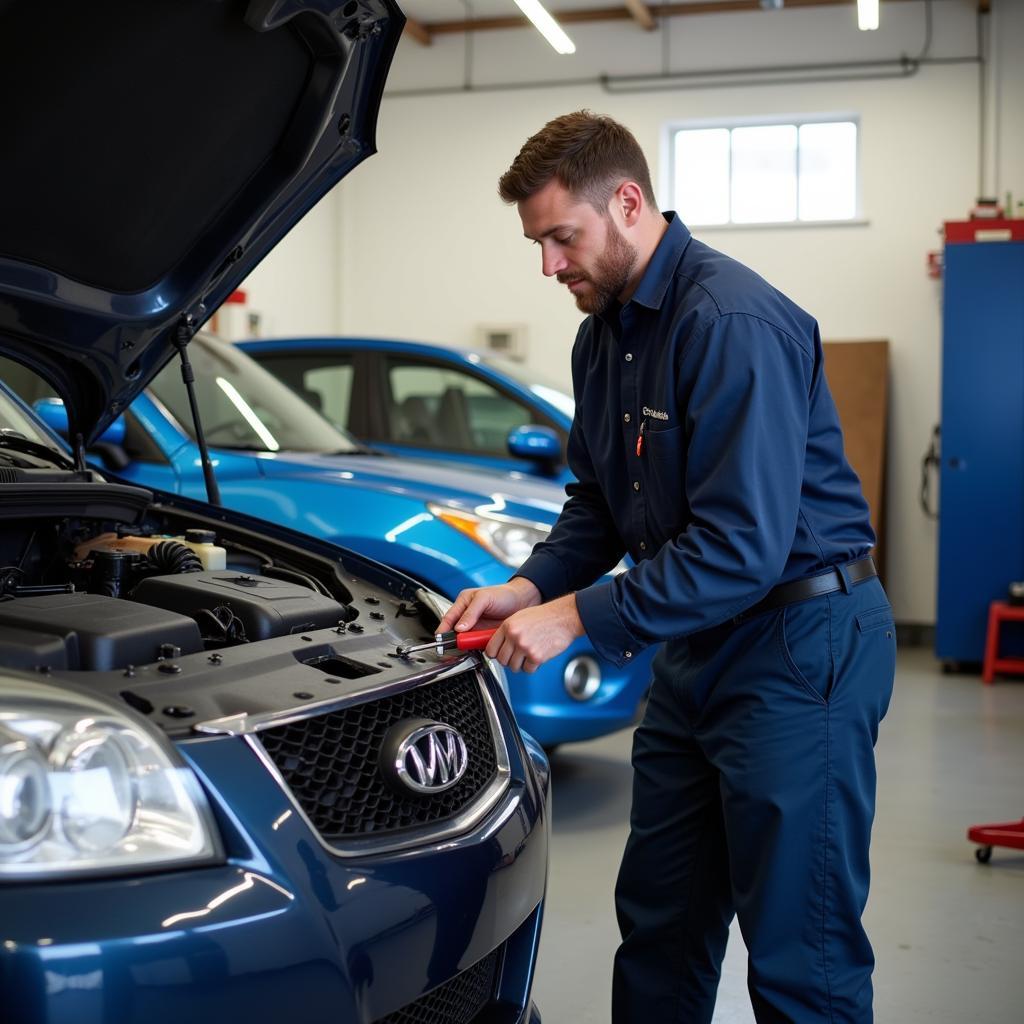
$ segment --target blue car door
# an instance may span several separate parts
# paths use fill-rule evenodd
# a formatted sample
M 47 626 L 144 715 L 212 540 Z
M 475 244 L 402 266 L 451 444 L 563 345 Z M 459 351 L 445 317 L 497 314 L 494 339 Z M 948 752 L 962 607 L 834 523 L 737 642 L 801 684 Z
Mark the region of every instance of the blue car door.
M 511 456 L 508 449 L 508 436 L 515 428 L 531 424 L 555 427 L 536 410 L 479 375 L 457 365 L 426 357 L 389 352 L 376 354 L 379 420 L 366 440 L 378 447 L 411 457 L 432 458 L 480 465 L 492 469 L 547 476 L 550 472 L 536 461 Z

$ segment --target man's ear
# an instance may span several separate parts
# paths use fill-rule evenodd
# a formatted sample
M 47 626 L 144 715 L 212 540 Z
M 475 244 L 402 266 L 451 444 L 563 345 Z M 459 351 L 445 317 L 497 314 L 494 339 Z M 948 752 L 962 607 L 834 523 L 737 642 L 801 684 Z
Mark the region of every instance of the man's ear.
M 619 213 L 626 227 L 634 227 L 639 220 L 645 206 L 644 198 L 642 190 L 636 182 L 628 180 L 621 184 L 614 194 L 612 200 L 612 205 Z

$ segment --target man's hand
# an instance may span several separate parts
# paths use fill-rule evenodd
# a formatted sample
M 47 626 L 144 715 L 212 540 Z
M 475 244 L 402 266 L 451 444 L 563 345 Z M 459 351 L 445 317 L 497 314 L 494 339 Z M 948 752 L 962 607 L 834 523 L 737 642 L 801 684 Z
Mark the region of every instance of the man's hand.
M 482 621 L 486 625 L 503 620 L 524 609 L 541 603 L 541 594 L 532 582 L 522 577 L 515 577 L 506 584 L 481 588 L 470 588 L 462 591 L 439 624 L 437 632 L 445 632 L 454 629 L 460 632 L 472 628 Z
M 485 653 L 513 671 L 534 672 L 540 665 L 561 653 L 578 637 L 584 635 L 584 629 L 576 607 L 575 595 L 571 594 L 548 603 L 518 611 L 505 620 L 488 643 Z

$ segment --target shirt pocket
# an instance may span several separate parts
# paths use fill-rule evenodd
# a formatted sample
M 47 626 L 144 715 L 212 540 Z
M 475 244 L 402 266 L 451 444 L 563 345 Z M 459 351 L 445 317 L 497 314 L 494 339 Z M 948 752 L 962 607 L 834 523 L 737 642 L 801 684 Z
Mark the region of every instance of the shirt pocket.
M 683 426 L 664 429 L 647 429 L 644 436 L 644 455 L 643 466 L 648 520 L 665 539 L 678 533 L 685 527 L 688 518 L 684 493 L 685 459 L 685 432 Z

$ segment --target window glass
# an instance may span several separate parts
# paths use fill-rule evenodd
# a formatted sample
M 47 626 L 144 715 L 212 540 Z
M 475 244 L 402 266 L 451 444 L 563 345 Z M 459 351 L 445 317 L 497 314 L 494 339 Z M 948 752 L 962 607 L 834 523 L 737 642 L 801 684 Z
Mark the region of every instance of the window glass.
M 527 387 L 537 396 L 553 405 L 570 418 L 575 415 L 575 403 L 571 393 L 571 386 L 554 377 L 550 377 L 531 368 L 527 369 L 523 364 L 487 353 L 481 361 L 515 381 Z
M 732 136 L 731 201 L 733 223 L 761 223 L 793 220 L 796 216 L 797 194 L 797 128 L 793 125 L 777 125 L 733 129 Z
M 198 334 L 188 348 L 194 370 L 196 396 L 206 438 L 210 446 L 255 451 L 303 451 L 323 453 L 353 452 L 358 446 L 348 435 L 336 428 L 284 384 L 237 348 Z M 175 418 L 183 430 L 193 436 L 192 418 L 178 360 L 174 358 L 153 380 L 149 389 Z
M 331 364 L 308 369 L 303 374 L 302 382 L 305 392 L 317 398 L 313 403 L 323 415 L 336 424 L 343 427 L 348 427 L 348 422 L 354 371 L 350 362 L 338 362 Z
M 38 399 L 55 397 L 55 392 L 45 381 L 29 368 L 5 357 L 0 357 L 0 378 L 7 387 L 23 401 L 30 405 Z M 48 446 L 54 445 L 51 438 L 37 429 L 33 421 L 7 395 L 0 391 L 0 429 L 20 433 L 29 440 Z
M 507 455 L 507 436 L 512 429 L 531 422 L 530 410 L 477 377 L 455 370 L 422 363 L 406 363 L 388 359 L 388 377 L 390 389 L 389 417 L 392 441 L 427 447 Z
M 310 352 L 263 354 L 258 347 L 254 353 L 256 360 L 330 421 L 343 429 L 348 429 L 354 371 L 351 356 Z
M 730 200 L 730 132 L 726 129 L 680 131 L 675 136 L 676 206 L 690 222 L 703 224 L 724 223 L 729 220 Z
M 799 216 L 801 220 L 850 219 L 856 216 L 856 186 L 857 130 L 853 122 L 802 124 L 799 130 Z
M 780 223 L 851 220 L 857 216 L 858 126 L 855 120 L 683 128 L 672 131 L 670 205 L 678 211 L 685 222 L 694 225 Z

